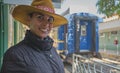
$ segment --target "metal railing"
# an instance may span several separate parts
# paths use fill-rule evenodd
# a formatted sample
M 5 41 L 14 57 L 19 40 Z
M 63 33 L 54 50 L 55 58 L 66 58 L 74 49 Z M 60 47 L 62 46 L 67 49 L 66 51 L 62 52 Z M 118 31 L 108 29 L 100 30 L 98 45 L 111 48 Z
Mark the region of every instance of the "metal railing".
M 73 54 L 73 58 L 72 69 L 72 73 L 120 73 L 120 67 L 116 65 L 116 66 L 106 63 L 105 63 L 100 60 L 95 61 L 95 60 L 89 58 L 89 59 L 82 56 L 81 55 Z

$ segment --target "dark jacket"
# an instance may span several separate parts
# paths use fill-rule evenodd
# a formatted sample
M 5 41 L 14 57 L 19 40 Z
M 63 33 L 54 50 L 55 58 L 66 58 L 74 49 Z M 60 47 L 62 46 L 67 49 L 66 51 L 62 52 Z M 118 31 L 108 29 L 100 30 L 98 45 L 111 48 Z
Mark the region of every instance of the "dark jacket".
M 48 38 L 47 42 L 42 41 L 42 43 L 41 41 L 37 36 L 32 36 L 35 34 L 33 34 L 29 31 L 28 30 L 25 38 L 25 39 L 16 45 L 7 50 L 7 51 L 4 55 L 2 69 L 1 67 L 1 71 L 0 73 L 64 73 L 64 67 L 60 57 L 59 56 L 56 51 L 55 48 L 52 47 L 52 43 L 53 43 L 52 39 L 48 37 L 47 40 Z M 42 44 L 40 45 L 37 43 L 41 43 Z M 41 50 L 41 47 L 39 46 L 43 46 Z M 38 44 L 38 45 L 34 45 L 36 44 Z M 50 43 L 47 43 L 48 42 Z M 47 46 L 49 47 L 46 47 Z

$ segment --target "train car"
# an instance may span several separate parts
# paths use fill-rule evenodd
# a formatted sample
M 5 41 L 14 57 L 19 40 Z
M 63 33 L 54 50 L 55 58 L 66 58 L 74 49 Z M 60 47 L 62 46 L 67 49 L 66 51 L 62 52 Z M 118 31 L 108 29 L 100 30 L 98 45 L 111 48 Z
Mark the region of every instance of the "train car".
M 64 16 L 67 18 L 68 22 L 68 24 L 66 25 L 60 26 L 58 29 L 58 39 L 59 41 L 63 41 L 64 42 L 59 42 L 58 45 L 58 50 L 63 50 L 62 54 L 69 55 L 74 53 L 85 54 L 91 53 L 94 56 L 98 56 L 99 54 L 99 37 L 98 26 L 100 19 L 100 18 L 92 14 L 88 13 L 73 13 L 75 14 L 71 14 Z

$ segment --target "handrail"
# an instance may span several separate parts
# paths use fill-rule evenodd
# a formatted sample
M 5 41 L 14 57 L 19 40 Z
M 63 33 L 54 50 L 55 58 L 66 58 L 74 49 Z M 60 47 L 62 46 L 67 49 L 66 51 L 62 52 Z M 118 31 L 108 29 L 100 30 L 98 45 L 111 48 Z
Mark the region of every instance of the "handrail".
M 103 61 L 99 59 L 95 59 L 97 60 L 93 59 L 84 57 L 82 55 L 74 54 L 73 55 L 73 60 L 72 69 L 72 73 L 113 73 L 114 70 L 114 73 L 120 72 L 120 67 L 119 67 L 106 63 Z

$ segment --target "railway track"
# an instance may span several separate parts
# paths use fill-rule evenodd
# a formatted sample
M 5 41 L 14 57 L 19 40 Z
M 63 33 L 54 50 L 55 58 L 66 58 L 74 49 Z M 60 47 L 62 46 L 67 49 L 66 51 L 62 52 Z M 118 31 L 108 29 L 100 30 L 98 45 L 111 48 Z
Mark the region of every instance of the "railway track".
M 115 61 L 120 62 L 120 55 L 109 54 L 104 52 L 99 53 L 101 54 L 102 58 L 103 58 Z

